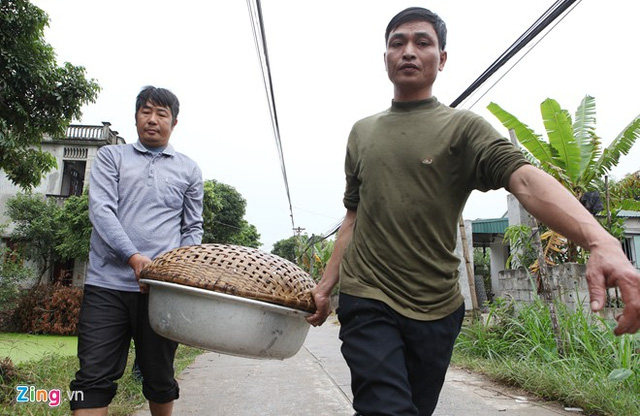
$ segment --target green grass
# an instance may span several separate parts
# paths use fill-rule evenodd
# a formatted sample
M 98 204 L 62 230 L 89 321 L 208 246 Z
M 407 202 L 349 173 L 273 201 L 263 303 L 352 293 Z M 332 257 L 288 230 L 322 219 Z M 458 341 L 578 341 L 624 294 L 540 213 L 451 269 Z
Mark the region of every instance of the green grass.
M 615 337 L 611 329 L 612 323 L 579 309 L 575 312 L 568 312 L 562 304 L 556 305 L 563 353 L 558 348 L 553 334 L 549 310 L 545 304 L 539 300 L 516 313 L 505 303 L 498 302 L 492 306 L 487 320 L 471 322 L 464 326 L 454 350 L 453 364 L 486 374 L 492 378 L 507 384 L 520 387 L 543 398 L 560 402 L 567 406 L 583 408 L 585 415 L 608 416 L 640 415 L 640 334 Z
M 77 352 L 77 337 L 73 336 L 39 335 L 35 335 L 18 333 L 0 333 L 0 357 L 9 357 L 15 365 L 28 361 L 38 360 L 49 354 L 55 354 L 61 356 L 75 356 Z
M 32 416 L 66 415 L 70 413 L 68 401 L 69 384 L 78 368 L 78 361 L 74 352 L 71 356 L 59 354 L 63 349 L 46 353 L 37 360 L 24 361 L 16 365 L 17 376 L 10 380 L 5 380 L 0 376 L 0 415 Z M 145 403 L 141 390 L 141 384 L 132 374 L 131 369 L 134 355 L 131 349 L 124 376 L 118 382 L 118 391 L 109 408 L 109 414 L 117 416 L 131 415 Z M 47 402 L 23 403 L 16 403 L 17 392 L 16 385 L 26 385 L 49 391 L 54 390 L 61 390 L 61 402 L 58 406 L 50 407 Z M 195 348 L 180 345 L 177 352 L 175 364 L 176 375 L 180 374 L 203 351 Z

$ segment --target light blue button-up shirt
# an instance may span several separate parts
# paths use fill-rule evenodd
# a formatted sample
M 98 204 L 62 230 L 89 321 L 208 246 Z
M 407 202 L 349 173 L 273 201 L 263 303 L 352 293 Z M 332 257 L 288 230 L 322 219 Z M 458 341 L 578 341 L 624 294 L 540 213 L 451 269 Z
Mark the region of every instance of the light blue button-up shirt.
M 124 291 L 140 291 L 133 271 L 126 262 L 136 252 L 152 259 L 162 253 L 181 246 L 200 244 L 202 238 L 203 182 L 201 170 L 193 160 L 178 152 L 169 144 L 161 153 L 150 152 L 140 142 L 126 145 L 111 145 L 100 148 L 91 167 L 89 190 L 89 214 L 93 227 L 86 284 Z

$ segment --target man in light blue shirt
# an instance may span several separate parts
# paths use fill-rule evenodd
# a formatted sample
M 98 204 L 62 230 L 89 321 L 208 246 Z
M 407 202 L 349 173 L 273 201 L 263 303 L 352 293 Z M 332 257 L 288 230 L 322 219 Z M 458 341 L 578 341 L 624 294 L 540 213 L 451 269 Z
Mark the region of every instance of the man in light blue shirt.
M 175 150 L 168 142 L 176 123 L 180 103 L 174 94 L 163 88 L 145 87 L 136 99 L 136 124 L 139 140 L 133 144 L 101 147 L 92 165 L 89 190 L 89 212 L 93 228 L 83 303 L 78 326 L 78 354 L 80 368 L 70 386 L 72 391 L 83 391 L 82 400 L 72 400 L 70 404 L 75 415 L 92 414 L 106 414 L 117 387 L 115 381 L 124 373 L 130 342 L 133 337 L 136 348 L 136 358 L 143 380 L 143 392 L 154 415 L 169 415 L 179 391 L 172 369 L 177 343 L 157 335 L 148 325 L 148 288 L 139 285 L 139 272 L 161 253 L 182 246 L 200 244 L 202 237 L 203 182 L 201 170 L 195 162 Z

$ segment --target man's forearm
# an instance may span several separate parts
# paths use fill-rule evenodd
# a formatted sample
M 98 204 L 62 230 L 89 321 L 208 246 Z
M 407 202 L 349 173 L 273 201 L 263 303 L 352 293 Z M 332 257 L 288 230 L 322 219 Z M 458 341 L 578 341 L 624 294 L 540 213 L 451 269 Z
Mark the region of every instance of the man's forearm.
M 339 230 L 338 238 L 336 240 L 333 251 L 321 280 L 318 284 L 318 291 L 324 293 L 330 293 L 339 280 L 339 272 L 340 264 L 342 260 L 345 248 L 351 240 L 353 233 L 353 229 L 356 216 L 356 211 L 348 211 Z
M 562 186 L 558 181 L 537 168 L 527 165 L 516 170 L 510 179 L 509 190 L 519 201 L 527 211 L 544 224 L 587 250 L 591 251 L 595 245 L 608 244 L 612 243 L 615 238 L 609 234 L 569 191 Z

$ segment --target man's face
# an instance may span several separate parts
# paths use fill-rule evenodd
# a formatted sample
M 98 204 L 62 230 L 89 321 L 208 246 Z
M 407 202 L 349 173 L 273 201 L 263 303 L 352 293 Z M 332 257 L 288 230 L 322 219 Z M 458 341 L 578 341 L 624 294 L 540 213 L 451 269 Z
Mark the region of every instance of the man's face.
M 172 118 L 171 110 L 167 107 L 159 106 L 148 102 L 136 112 L 136 125 L 140 141 L 145 145 L 151 147 L 163 147 L 167 146 L 170 137 L 173 129 L 178 122 Z
M 440 51 L 437 35 L 431 23 L 424 21 L 414 21 L 400 25 L 389 34 L 385 56 L 386 69 L 390 80 L 394 85 L 394 100 L 399 101 L 410 101 L 424 99 L 431 97 L 432 87 L 438 72 L 443 69 L 447 56 L 446 51 Z

